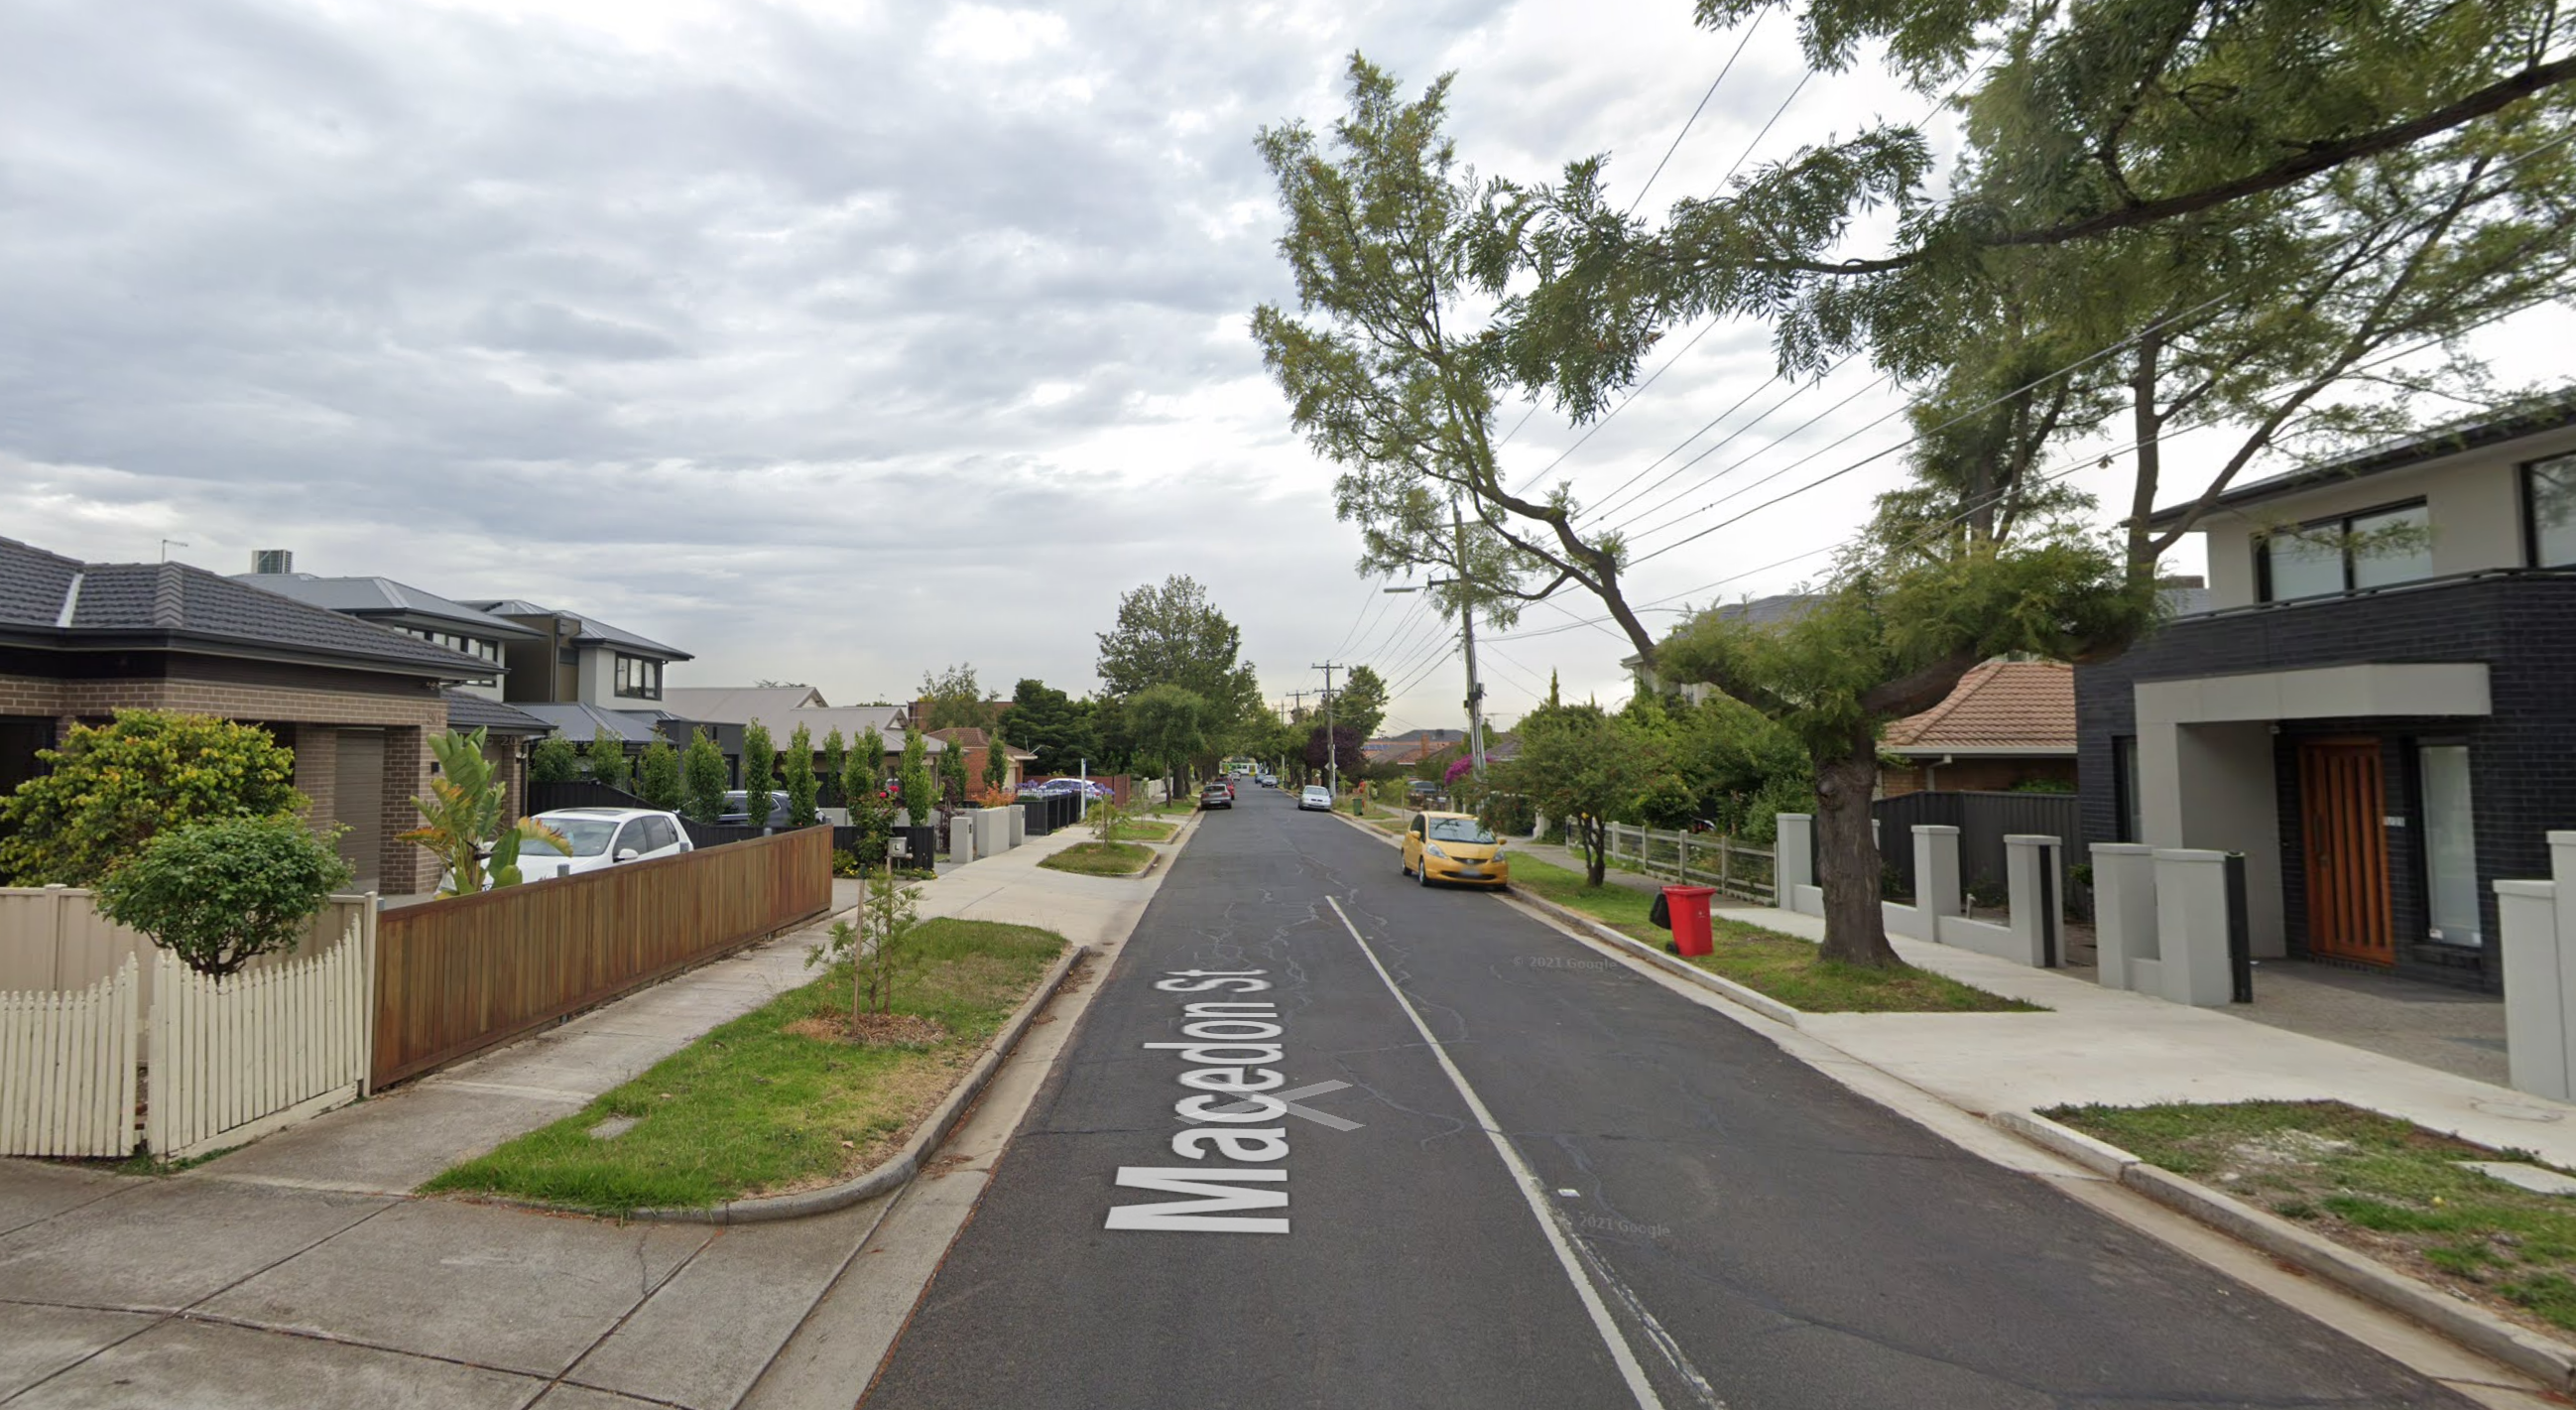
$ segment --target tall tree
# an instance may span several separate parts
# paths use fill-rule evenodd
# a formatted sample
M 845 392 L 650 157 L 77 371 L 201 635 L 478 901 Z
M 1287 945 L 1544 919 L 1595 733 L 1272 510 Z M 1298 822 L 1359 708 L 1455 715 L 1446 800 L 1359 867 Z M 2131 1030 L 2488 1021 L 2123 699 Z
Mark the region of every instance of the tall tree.
M 741 759 L 741 785 L 748 795 L 747 804 L 755 821 L 766 821 L 767 805 L 764 794 L 776 787 L 776 750 L 770 733 L 765 725 L 755 721 L 744 726 Z
M 1218 729 L 1230 725 L 1261 705 L 1258 681 L 1251 662 L 1239 662 L 1240 632 L 1211 602 L 1204 588 L 1188 576 L 1173 575 L 1161 585 L 1143 585 L 1121 596 L 1114 629 L 1096 635 L 1099 650 L 1095 669 L 1110 696 L 1131 697 L 1156 685 L 1169 685 L 1194 693 L 1214 711 Z
M 1035 753 L 1032 769 L 1045 774 L 1075 773 L 1086 759 L 1094 761 L 1096 771 L 1100 771 L 1101 753 L 1090 702 L 1073 700 L 1067 693 L 1030 678 L 1022 678 L 1015 688 L 1012 708 L 1003 715 L 999 732 L 1008 743 Z
M 723 813 L 727 780 L 724 758 L 720 748 L 703 728 L 693 729 L 691 742 L 682 755 L 683 797 L 681 810 L 690 820 L 711 825 Z
M 842 791 L 845 806 L 851 801 L 852 791 L 844 780 L 849 758 L 848 747 L 839 728 L 835 727 L 826 734 L 821 750 L 823 775 Z
M 1383 721 L 1387 704 L 1387 688 L 1383 679 L 1367 664 L 1352 666 L 1344 685 L 1334 698 L 1332 713 L 1336 725 L 1348 727 L 1363 741 L 1374 737 Z
M 629 778 L 630 766 L 623 739 L 602 728 L 595 732 L 583 755 L 584 770 L 592 781 L 612 788 L 625 789 Z
M 967 727 L 989 729 L 994 723 L 995 709 L 986 699 L 972 663 L 953 664 L 941 671 L 925 673 L 919 689 L 920 726 L 927 730 Z
M 1133 732 L 1138 762 L 1166 775 L 1175 796 L 1190 779 L 1192 766 L 1211 752 L 1219 729 L 1217 709 L 1202 695 L 1175 684 L 1155 684 L 1139 691 L 1127 700 L 1128 727 Z

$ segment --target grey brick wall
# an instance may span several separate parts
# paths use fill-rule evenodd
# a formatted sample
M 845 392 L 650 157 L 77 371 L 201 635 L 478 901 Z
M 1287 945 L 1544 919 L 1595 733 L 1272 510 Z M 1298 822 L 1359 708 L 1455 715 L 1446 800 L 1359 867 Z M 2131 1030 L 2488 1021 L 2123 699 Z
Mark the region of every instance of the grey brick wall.
M 2115 839 L 2118 821 L 2111 740 L 2135 732 L 2133 688 L 2138 682 L 2376 662 L 2486 662 L 2493 714 L 2482 719 L 2295 721 L 2284 724 L 2275 751 L 2281 803 L 2285 914 L 2294 951 L 2303 938 L 2304 868 L 2299 848 L 2296 742 L 2302 736 L 2370 734 L 2384 736 L 2389 813 L 2409 816 L 2409 826 L 2391 833 L 2392 898 L 2401 971 L 2493 989 L 2500 981 L 2491 957 L 2499 939 L 2491 881 L 2548 875 L 2547 831 L 2576 827 L 2576 574 L 2501 574 L 2407 590 L 2184 619 L 2169 623 L 2120 658 L 2076 672 L 2082 823 L 2086 843 Z M 2462 739 L 2469 744 L 2487 958 L 2473 968 L 2439 962 L 2467 958 L 2427 947 L 2420 831 L 2410 741 Z

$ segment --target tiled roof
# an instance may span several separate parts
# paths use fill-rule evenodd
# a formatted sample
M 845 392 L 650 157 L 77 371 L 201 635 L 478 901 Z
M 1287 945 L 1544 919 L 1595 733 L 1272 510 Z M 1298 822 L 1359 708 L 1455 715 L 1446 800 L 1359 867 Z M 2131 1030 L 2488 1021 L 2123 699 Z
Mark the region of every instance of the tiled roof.
M 551 732 L 553 726 L 519 708 L 462 690 L 451 688 L 442 692 L 447 708 L 449 730 L 461 731 L 482 727 L 496 734 L 524 734 L 543 735 Z
M 410 636 L 184 564 L 85 564 L 12 540 L 0 539 L 0 628 L 76 647 L 89 640 L 138 637 L 201 645 L 247 647 L 266 654 L 373 669 L 401 668 L 431 679 L 479 679 L 491 675 L 491 663 Z
M 1995 751 L 2020 750 L 2035 753 L 2072 754 L 2077 740 L 2072 667 L 2064 663 L 2040 661 L 1990 661 L 1973 668 L 1938 706 L 1888 725 L 1883 744 L 1893 752 L 1920 754 L 1956 750 Z

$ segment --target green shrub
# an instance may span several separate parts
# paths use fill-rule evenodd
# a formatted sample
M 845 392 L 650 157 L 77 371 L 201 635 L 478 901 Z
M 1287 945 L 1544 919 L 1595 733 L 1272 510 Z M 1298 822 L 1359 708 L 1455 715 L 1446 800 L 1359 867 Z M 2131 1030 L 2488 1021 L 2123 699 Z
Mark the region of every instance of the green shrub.
M 605 729 L 595 733 L 584 754 L 584 767 L 591 780 L 604 786 L 624 790 L 629 780 L 629 763 L 623 739 L 612 735 Z
M 820 820 L 817 805 L 820 783 L 815 767 L 813 746 L 809 729 L 801 723 L 794 728 L 782 766 L 784 789 L 788 796 L 790 828 L 812 827 Z
M 721 750 L 703 729 L 693 730 L 693 737 L 682 760 L 682 811 L 689 819 L 711 825 L 724 809 L 726 786 L 726 768 Z
M 677 812 L 684 800 L 680 754 L 667 739 L 657 734 L 637 760 L 637 794 L 653 807 Z
M 579 752 L 571 741 L 559 735 L 550 735 L 536 744 L 531 751 L 528 776 L 531 783 L 564 783 L 576 781 L 582 772 Z
M 214 819 L 272 817 L 300 810 L 309 802 L 292 787 L 294 755 L 257 727 L 211 717 L 136 710 L 119 712 L 107 727 L 75 726 L 61 748 L 37 752 L 52 770 L 22 784 L 0 807 L 0 875 L 19 885 L 93 886 L 162 831 Z
M 752 795 L 747 804 L 754 824 L 765 824 L 767 817 L 766 800 L 755 795 L 777 788 L 777 753 L 771 736 L 765 725 L 755 722 L 745 725 L 741 761 L 741 787 Z
M 349 883 L 352 869 L 305 825 L 289 815 L 203 821 L 156 834 L 131 859 L 97 882 L 98 909 L 110 919 L 143 932 L 201 974 L 227 976 L 258 955 L 291 948 L 332 891 Z

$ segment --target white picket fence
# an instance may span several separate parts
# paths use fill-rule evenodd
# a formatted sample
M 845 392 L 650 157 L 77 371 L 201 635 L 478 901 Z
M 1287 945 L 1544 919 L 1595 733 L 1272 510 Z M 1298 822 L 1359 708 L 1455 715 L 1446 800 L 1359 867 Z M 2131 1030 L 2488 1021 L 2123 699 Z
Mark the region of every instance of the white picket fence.
M 137 961 L 129 955 L 118 969 L 81 990 L 0 993 L 0 1154 L 63 1157 L 124 1157 L 134 1152 L 137 1069 L 137 1008 L 140 980 Z
M 326 915 L 337 927 L 311 932 L 292 955 L 267 956 L 221 981 L 197 973 L 141 937 L 98 919 L 86 891 L 0 892 L 0 957 L 15 965 L 23 991 L 0 991 L 0 1156 L 125 1156 L 137 1149 L 137 1126 L 155 1156 L 172 1160 L 243 1142 L 366 1094 L 372 1045 L 375 915 L 373 897 L 336 897 Z
M 152 1066 L 145 1125 L 151 1150 L 164 1159 L 184 1158 L 218 1146 L 239 1144 L 359 1097 L 368 1080 L 372 1005 L 371 948 L 354 923 L 341 943 L 315 956 L 218 980 L 196 973 L 168 952 L 158 952 L 150 1021 Z

